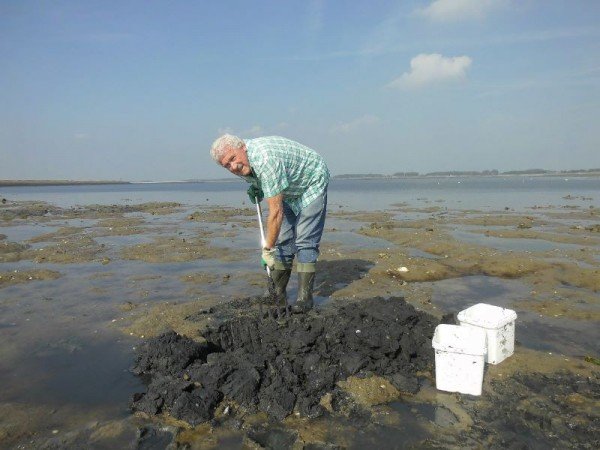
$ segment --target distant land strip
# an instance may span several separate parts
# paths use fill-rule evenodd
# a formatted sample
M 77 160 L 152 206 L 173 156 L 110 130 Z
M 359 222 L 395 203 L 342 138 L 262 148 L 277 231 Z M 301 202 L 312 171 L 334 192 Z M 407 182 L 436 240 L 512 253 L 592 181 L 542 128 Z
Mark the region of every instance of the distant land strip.
M 414 172 L 397 172 L 392 175 L 371 173 L 357 173 L 334 175 L 332 179 L 376 179 L 417 178 L 488 176 L 583 176 L 600 177 L 600 168 L 587 169 L 563 170 L 558 171 L 539 169 L 517 170 L 501 172 L 497 170 L 471 171 L 444 171 L 424 173 Z M 117 181 L 113 180 L 95 181 L 55 180 L 0 180 L 0 187 L 21 186 L 58 186 L 81 185 L 114 185 L 137 184 L 199 183 L 228 182 L 236 181 L 235 178 L 221 178 L 217 179 L 195 179 L 164 181 Z
M 4 187 L 11 186 L 49 186 L 72 185 L 103 185 L 126 184 L 132 184 L 128 181 L 86 181 L 64 180 L 0 180 L 0 186 Z
M 361 178 L 394 178 L 417 177 L 445 177 L 488 176 L 508 176 L 517 175 L 540 176 L 600 176 L 600 168 L 582 169 L 556 171 L 541 169 L 518 170 L 502 172 L 495 170 L 473 171 L 449 171 L 431 172 L 422 174 L 418 172 L 397 172 L 391 175 L 368 173 L 360 174 L 362 173 L 334 175 L 332 178 L 338 179 Z

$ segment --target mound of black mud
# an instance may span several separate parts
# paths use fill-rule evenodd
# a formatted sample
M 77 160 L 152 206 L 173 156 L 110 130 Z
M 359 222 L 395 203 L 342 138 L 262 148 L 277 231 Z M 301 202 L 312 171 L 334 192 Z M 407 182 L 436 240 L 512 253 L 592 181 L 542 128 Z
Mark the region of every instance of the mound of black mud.
M 341 303 L 337 306 L 276 321 L 256 314 L 234 317 L 202 333 L 206 341 L 202 344 L 170 331 L 140 346 L 133 372 L 151 379 L 147 392 L 133 395 L 132 409 L 150 414 L 168 412 L 173 416 L 194 425 L 211 419 L 215 408 L 223 398 L 228 398 L 249 409 L 266 412 L 270 417 L 281 420 L 295 410 L 304 416 L 315 417 L 323 412 L 319 402 L 323 395 L 333 390 L 337 382 L 353 375 L 375 374 L 387 377 L 399 390 L 415 392 L 420 387 L 415 373 L 432 367 L 433 361 L 431 340 L 437 321 L 430 315 L 417 311 L 401 298 L 375 299 Z

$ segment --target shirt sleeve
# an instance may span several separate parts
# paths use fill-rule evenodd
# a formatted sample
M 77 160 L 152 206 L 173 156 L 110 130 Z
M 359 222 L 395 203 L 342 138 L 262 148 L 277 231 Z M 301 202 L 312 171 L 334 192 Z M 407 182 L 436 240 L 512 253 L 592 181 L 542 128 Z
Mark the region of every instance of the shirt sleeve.
M 289 186 L 289 182 L 284 165 L 280 158 L 276 157 L 271 157 L 273 158 L 266 159 L 262 168 L 259 178 L 261 182 L 263 192 L 266 198 L 275 196 L 281 193 Z

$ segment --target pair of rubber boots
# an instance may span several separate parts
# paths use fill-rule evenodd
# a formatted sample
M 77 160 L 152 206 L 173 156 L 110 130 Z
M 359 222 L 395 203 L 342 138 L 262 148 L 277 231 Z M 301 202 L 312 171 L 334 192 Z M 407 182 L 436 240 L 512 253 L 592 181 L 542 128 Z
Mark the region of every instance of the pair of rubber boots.
M 313 293 L 315 274 L 315 263 L 299 263 L 297 268 L 298 272 L 298 295 L 296 303 L 291 307 L 292 313 L 304 313 L 309 311 L 313 306 Z M 271 272 L 271 277 L 274 283 L 276 295 L 285 300 L 287 305 L 287 296 L 286 289 L 291 273 L 291 268 L 287 269 L 274 268 Z

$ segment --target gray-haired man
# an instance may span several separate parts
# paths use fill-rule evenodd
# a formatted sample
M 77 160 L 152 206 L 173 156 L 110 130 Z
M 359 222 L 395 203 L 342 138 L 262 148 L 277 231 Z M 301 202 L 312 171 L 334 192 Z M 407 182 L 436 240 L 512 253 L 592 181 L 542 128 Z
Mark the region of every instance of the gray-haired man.
M 297 256 L 298 286 L 298 298 L 293 308 L 297 312 L 308 311 L 313 305 L 313 292 L 316 262 L 319 254 L 319 245 L 325 224 L 329 171 L 322 157 L 312 149 L 292 140 L 277 136 L 269 136 L 246 140 L 227 134 L 217 139 L 211 147 L 211 156 L 220 165 L 234 174 L 242 177 L 251 184 L 248 194 L 252 202 L 266 198 L 269 209 L 266 238 L 263 244 L 262 258 L 272 270 L 271 274 L 278 294 L 285 297 L 293 260 Z

